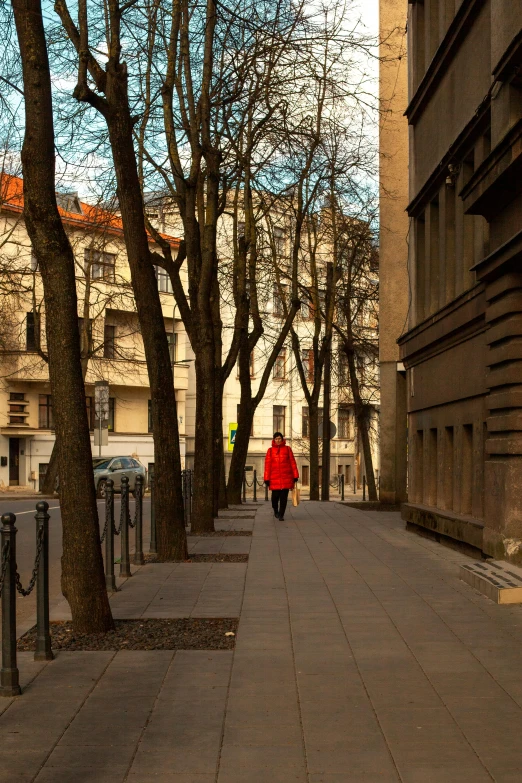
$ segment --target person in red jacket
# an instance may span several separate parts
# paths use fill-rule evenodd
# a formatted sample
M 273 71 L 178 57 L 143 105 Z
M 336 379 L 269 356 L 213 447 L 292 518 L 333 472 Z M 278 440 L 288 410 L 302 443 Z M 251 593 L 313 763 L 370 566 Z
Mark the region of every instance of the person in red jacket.
M 264 482 L 272 492 L 271 498 L 274 515 L 277 519 L 283 521 L 288 498 L 288 492 L 298 480 L 299 474 L 294 456 L 291 448 L 287 445 L 281 432 L 275 432 L 272 443 L 272 447 L 268 449 L 265 460 Z

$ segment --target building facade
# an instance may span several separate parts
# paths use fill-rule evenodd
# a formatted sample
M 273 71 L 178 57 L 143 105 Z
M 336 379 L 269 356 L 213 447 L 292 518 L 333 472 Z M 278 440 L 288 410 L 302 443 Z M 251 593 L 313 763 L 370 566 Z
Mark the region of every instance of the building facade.
M 408 331 L 400 340 L 401 357 L 407 370 L 409 439 L 409 498 L 403 513 L 405 519 L 477 547 L 489 555 L 522 562 L 522 155 L 522 4 L 503 0 L 418 0 L 409 4 L 409 102 L 407 114 L 410 127 L 409 220 L 411 306 Z
M 148 468 L 155 461 L 151 428 L 150 397 L 147 369 L 132 290 L 121 223 L 118 217 L 80 201 L 76 194 L 57 194 L 60 212 L 75 255 L 80 335 L 84 365 L 87 410 L 92 435 L 93 455 L 100 455 L 100 447 L 94 444 L 95 419 L 94 386 L 97 380 L 109 381 L 110 404 L 108 444 L 101 447 L 101 456 L 133 456 Z M 0 224 L 0 273 L 3 284 L 0 303 L 0 488 L 22 486 L 39 490 L 55 441 L 52 399 L 46 358 L 45 319 L 51 316 L 45 312 L 42 284 L 23 218 L 22 179 L 3 175 L 1 183 Z M 174 299 L 166 276 L 158 272 L 158 284 L 170 343 L 180 427 L 180 446 L 183 461 L 185 457 L 185 398 L 188 385 L 188 368 L 184 362 L 186 345 L 185 332 L 174 306 Z
M 380 329 L 379 344 L 381 405 L 380 410 L 380 500 L 384 503 L 397 504 L 407 500 L 407 410 L 406 376 L 399 354 L 398 340 L 407 327 L 409 296 L 408 271 L 408 216 L 406 210 L 408 202 L 408 123 L 404 115 L 407 105 L 408 93 L 406 32 L 408 9 L 408 0 L 380 0 L 380 20 L 381 56 L 379 77 L 380 107 L 379 138 L 380 164 L 380 205 L 379 250 L 380 267 L 379 312 Z

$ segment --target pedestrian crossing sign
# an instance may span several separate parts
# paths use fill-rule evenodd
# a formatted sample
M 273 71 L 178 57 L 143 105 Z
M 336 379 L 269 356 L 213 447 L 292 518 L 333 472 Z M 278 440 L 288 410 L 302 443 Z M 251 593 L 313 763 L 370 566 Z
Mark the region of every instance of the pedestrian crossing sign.
M 229 430 L 228 447 L 228 451 L 233 451 L 234 447 L 236 434 L 238 426 L 238 423 L 229 423 Z

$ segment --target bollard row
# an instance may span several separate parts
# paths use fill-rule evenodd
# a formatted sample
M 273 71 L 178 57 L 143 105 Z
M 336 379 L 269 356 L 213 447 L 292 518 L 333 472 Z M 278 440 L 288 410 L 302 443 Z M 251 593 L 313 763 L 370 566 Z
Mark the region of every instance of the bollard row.
M 17 592 L 23 596 L 29 595 L 36 585 L 37 599 L 37 635 L 34 659 L 38 661 L 53 659 L 51 644 L 49 620 L 49 525 L 48 502 L 42 501 L 36 505 L 36 555 L 30 582 L 27 588 L 23 588 L 17 567 L 16 554 L 16 518 L 14 514 L 9 513 L 2 515 L 1 542 L 2 558 L 0 580 L 0 591 L 2 611 L 2 667 L 0 673 L 0 696 L 12 697 L 21 693 L 17 663 L 16 596 Z
M 131 576 L 130 563 L 130 529 L 135 529 L 135 549 L 133 561 L 135 565 L 143 565 L 145 561 L 143 550 L 143 501 L 144 487 L 143 476 L 137 475 L 135 486 L 135 505 L 134 520 L 131 519 L 129 504 L 130 491 L 128 478 L 124 476 L 121 480 L 121 504 L 119 525 L 116 529 L 114 513 L 114 482 L 109 478 L 106 483 L 105 500 L 105 522 L 101 543 L 105 542 L 105 576 L 107 591 L 112 592 L 117 591 L 114 569 L 114 536 L 121 535 L 120 578 L 127 578 Z

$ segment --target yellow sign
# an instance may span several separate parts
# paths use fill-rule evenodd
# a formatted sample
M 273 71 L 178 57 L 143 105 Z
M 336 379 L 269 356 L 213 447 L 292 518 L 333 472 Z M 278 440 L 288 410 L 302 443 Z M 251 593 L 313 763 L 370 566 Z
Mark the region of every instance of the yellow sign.
M 238 423 L 229 423 L 229 428 L 228 447 L 228 451 L 233 451 L 234 447 L 236 434 L 238 426 Z

